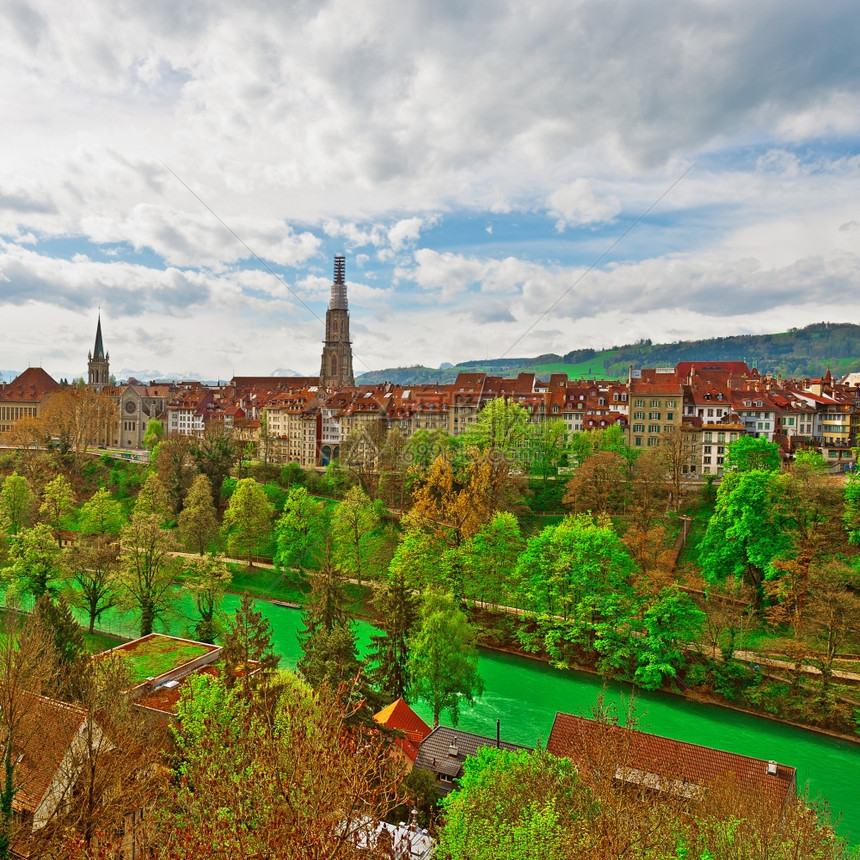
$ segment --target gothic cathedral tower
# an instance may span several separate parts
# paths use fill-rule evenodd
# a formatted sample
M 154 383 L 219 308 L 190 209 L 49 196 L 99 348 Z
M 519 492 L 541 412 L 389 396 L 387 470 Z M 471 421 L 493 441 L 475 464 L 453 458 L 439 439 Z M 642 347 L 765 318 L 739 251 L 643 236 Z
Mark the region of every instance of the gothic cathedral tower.
M 326 313 L 326 331 L 320 371 L 320 386 L 324 388 L 336 388 L 354 385 L 351 345 L 349 331 L 349 315 L 347 301 L 347 287 L 345 281 L 345 256 L 339 252 L 334 259 L 334 278 L 332 286 L 329 307 Z
M 110 384 L 109 363 L 109 354 L 105 354 L 103 346 L 100 318 L 99 313 L 94 351 L 88 355 L 88 386 L 98 393 Z

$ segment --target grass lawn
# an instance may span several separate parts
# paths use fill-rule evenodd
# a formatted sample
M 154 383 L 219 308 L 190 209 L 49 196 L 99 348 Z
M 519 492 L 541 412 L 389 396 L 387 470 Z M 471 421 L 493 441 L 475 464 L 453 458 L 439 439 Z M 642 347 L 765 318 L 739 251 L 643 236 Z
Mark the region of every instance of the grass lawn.
M 304 602 L 309 587 L 306 583 L 297 584 L 295 575 L 266 568 L 254 568 L 250 570 L 244 565 L 228 563 L 233 578 L 229 590 L 236 593 L 247 593 L 251 596 L 267 599 L 273 599 L 299 603 Z
M 87 630 L 82 630 L 83 636 L 88 649 L 93 654 L 97 654 L 115 647 L 122 644 L 127 640 L 119 637 L 101 632 L 97 630 L 91 635 Z
M 135 645 L 131 648 L 122 648 L 116 652 L 127 661 L 133 684 L 140 684 L 149 677 L 156 677 L 207 653 L 211 649 L 196 643 L 184 642 L 165 637 L 158 637 Z

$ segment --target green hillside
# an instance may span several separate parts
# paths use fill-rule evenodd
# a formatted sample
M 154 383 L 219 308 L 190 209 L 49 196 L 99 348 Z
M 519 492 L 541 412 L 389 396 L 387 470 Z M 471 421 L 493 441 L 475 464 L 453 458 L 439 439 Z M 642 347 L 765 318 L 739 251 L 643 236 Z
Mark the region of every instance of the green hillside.
M 820 376 L 829 368 L 835 377 L 860 370 L 860 325 L 848 323 L 817 323 L 804 328 L 766 335 L 746 335 L 662 344 L 643 341 L 598 352 L 591 349 L 574 350 L 564 355 L 547 354 L 531 358 L 509 358 L 463 362 L 451 368 L 436 369 L 419 366 L 386 369 L 363 374 L 357 379 L 358 383 L 392 382 L 397 384 L 444 383 L 453 381 L 459 372 L 485 372 L 492 375 L 513 376 L 521 372 L 534 372 L 545 378 L 551 373 L 565 373 L 571 378 L 597 377 L 604 378 L 626 378 L 629 366 L 638 367 L 672 366 L 681 361 L 744 361 L 764 372 L 799 378 Z

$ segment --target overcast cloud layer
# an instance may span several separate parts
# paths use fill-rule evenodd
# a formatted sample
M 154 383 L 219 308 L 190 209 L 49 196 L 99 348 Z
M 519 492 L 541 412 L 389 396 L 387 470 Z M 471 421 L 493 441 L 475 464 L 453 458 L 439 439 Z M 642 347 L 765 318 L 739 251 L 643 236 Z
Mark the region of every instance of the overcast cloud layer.
M 860 4 L 846 2 L 551 2 L 248 2 L 149 0 L 8 2 L 1 3 L 0 106 L 7 121 L 0 175 L 0 368 L 41 364 L 55 376 L 84 373 L 99 306 L 113 368 L 150 368 L 222 378 L 289 368 L 317 374 L 333 252 L 346 251 L 356 372 L 386 366 L 611 346 L 645 337 L 658 341 L 780 330 L 821 320 L 857 321 L 860 306 Z

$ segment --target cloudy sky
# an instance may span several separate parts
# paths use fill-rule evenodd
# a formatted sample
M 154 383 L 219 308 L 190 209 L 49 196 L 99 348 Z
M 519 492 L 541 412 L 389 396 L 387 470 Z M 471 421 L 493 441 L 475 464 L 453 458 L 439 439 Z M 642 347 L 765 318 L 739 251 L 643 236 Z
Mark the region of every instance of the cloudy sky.
M 648 337 L 656 341 L 781 330 L 822 320 L 860 321 L 860 6 L 845 2 L 528 0 L 518 2 L 213 0 L 4 0 L 0 5 L 0 104 L 4 121 L 0 181 L 0 369 L 40 365 L 56 376 L 84 373 L 99 307 L 112 370 L 228 377 L 289 370 L 317 374 L 334 252 L 345 251 L 356 370 L 609 346 Z

